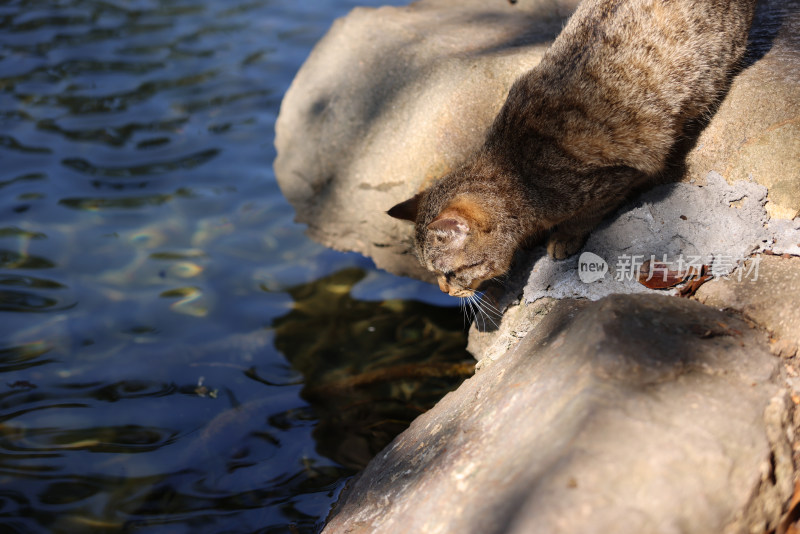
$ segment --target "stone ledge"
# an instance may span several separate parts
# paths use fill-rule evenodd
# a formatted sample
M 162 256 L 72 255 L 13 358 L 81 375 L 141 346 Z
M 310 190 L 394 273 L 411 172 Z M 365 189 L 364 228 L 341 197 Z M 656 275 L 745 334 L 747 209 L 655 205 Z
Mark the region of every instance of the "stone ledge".
M 365 471 L 343 494 L 323 533 L 453 532 L 483 534 L 546 532 L 684 533 L 739 532 L 755 524 L 777 523 L 777 516 L 743 515 L 761 484 L 777 476 L 771 486 L 779 509 L 792 492 L 791 449 L 787 460 L 785 431 L 774 445 L 768 438 L 765 411 L 772 401 L 785 413 L 790 407 L 777 394 L 778 361 L 765 347 L 764 335 L 738 319 L 692 301 L 652 295 L 617 295 L 594 302 L 563 300 L 505 357 L 475 376 L 421 417 L 371 462 Z M 778 473 L 763 470 L 777 449 L 776 465 L 789 466 Z

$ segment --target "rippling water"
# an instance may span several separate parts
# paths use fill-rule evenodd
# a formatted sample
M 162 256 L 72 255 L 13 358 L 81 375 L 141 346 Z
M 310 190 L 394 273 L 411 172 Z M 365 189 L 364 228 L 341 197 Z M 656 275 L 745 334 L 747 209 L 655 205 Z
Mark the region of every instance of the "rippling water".
M 0 459 L 0 532 L 314 532 L 344 481 L 416 415 L 457 384 L 467 370 L 462 318 L 428 287 L 380 273 L 361 257 L 327 251 L 304 238 L 273 179 L 273 127 L 281 97 L 297 69 L 332 21 L 360 1 L 339 0 L 309 2 L 124 0 L 19 0 L 0 3 Z

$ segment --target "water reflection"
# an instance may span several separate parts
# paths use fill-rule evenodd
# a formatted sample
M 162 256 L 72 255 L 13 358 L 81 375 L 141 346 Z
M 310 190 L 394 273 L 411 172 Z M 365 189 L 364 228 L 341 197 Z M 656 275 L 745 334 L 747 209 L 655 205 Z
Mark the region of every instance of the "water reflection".
M 40 358 L 51 351 L 51 346 L 44 342 L 40 341 L 33 342 L 16 346 L 4 347 L 0 347 L 0 372 L 7 373 L 7 372 L 20 371 L 37 366 L 51 363 L 55 360 Z M 14 387 L 14 384 L 29 383 L 25 381 L 18 381 L 8 387 Z
M 274 123 L 280 98 L 316 39 L 356 1 L 338 0 L 289 4 L 266 0 L 194 1 L 170 0 L 21 0 L 0 5 L 0 375 L 0 525 L 8 532 L 258 532 L 315 531 L 345 479 L 409 421 L 460 380 L 467 370 L 462 320 L 457 311 L 402 299 L 427 291 L 380 274 L 364 258 L 325 250 L 304 238 L 271 175 Z M 385 296 L 390 285 L 398 298 Z
M 50 269 L 56 266 L 54 263 L 45 258 L 37 256 L 22 253 L 11 250 L 6 250 L 0 249 L 0 268 L 5 269 Z
M 305 385 L 301 394 L 309 401 L 319 421 L 314 431 L 321 453 L 343 465 L 361 468 L 418 415 L 426 410 L 473 372 L 474 364 L 464 350 L 461 316 L 418 302 L 397 300 L 368 302 L 352 299 L 351 288 L 365 277 L 365 271 L 350 267 L 316 281 L 288 289 L 295 301 L 292 312 L 274 321 L 275 345 L 304 376 Z

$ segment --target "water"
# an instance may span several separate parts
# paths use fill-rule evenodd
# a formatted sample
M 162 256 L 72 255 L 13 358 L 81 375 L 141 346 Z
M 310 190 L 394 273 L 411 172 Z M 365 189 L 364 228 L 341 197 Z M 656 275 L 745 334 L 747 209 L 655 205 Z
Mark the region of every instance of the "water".
M 305 239 L 272 175 L 274 123 L 282 95 L 316 40 L 357 2 L 349 0 L 307 2 L 124 0 L 19 0 L 0 3 L 0 453 L 0 532 L 314 532 L 345 481 L 414 417 L 459 383 L 469 368 L 461 315 L 431 287 L 379 273 L 366 258 L 327 250 Z

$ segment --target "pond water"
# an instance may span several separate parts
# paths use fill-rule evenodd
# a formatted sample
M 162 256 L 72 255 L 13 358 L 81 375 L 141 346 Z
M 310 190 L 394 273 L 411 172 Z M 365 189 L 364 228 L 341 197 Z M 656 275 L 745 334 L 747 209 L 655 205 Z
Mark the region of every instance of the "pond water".
M 283 93 L 312 47 L 333 21 L 362 0 L 299 2 L 256 0 L 13 0 L 0 3 L 0 456 L 0 532 L 315 532 L 347 479 L 394 436 L 470 372 L 463 319 L 456 305 L 434 288 L 377 271 L 367 258 L 330 251 L 305 239 L 272 174 L 274 123 Z

